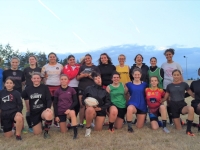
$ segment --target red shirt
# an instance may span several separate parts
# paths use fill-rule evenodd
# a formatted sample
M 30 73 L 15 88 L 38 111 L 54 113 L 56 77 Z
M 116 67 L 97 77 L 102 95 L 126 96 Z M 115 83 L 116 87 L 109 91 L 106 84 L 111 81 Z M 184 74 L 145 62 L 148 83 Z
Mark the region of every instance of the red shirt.
M 75 66 L 77 67 L 73 70 L 71 66 L 70 65 L 66 65 L 63 69 L 63 74 L 66 74 L 68 76 L 69 80 L 71 80 L 76 77 L 79 71 L 80 65 L 76 64 Z
M 165 93 L 163 90 L 163 89 L 156 88 L 158 89 L 154 90 L 150 88 L 146 88 L 145 90 L 147 105 L 151 110 L 151 108 L 153 109 L 158 108 L 160 106 L 162 97 L 164 97 Z

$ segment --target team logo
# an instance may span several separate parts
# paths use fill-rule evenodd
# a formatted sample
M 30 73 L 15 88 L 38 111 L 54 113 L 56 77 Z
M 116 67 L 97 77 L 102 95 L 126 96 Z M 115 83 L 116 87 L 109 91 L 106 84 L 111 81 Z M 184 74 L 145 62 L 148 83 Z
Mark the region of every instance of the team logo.
M 150 98 L 150 102 L 152 103 L 156 103 L 156 98 Z
M 150 96 L 151 94 L 151 92 L 148 92 L 147 95 Z
M 59 70 L 59 67 L 56 67 L 57 70 Z
M 15 72 L 13 72 L 13 74 L 15 77 L 17 73 Z
M 2 98 L 2 100 L 5 104 L 7 101 L 12 101 L 13 99 L 13 95 L 9 94 L 11 95 L 8 95 Z

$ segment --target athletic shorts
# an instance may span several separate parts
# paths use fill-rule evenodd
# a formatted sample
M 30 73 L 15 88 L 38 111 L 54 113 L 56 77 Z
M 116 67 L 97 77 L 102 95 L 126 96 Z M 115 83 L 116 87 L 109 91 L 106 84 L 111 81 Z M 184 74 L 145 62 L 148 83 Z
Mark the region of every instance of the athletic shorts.
M 150 121 L 157 121 L 159 116 L 161 116 L 161 115 L 159 111 L 159 107 L 155 109 L 148 108 L 148 110 Z
M 181 101 L 171 101 L 169 102 L 172 115 L 172 118 L 180 118 L 180 114 L 182 114 L 182 110 L 186 105 L 187 107 L 187 103 L 183 100 Z
M 32 126 L 33 127 L 39 123 L 43 121 L 41 120 L 43 120 L 41 116 L 44 110 L 41 111 L 36 114 L 30 114 L 31 127 Z
M 104 110 L 100 110 L 102 111 L 96 111 L 96 116 L 106 117 L 106 111 Z
M 137 113 L 135 114 L 145 114 L 147 113 L 137 108 L 135 109 L 137 109 Z
M 67 115 L 58 115 L 58 116 L 60 120 L 60 122 L 66 122 L 67 120 Z
M 52 97 L 54 96 L 54 92 L 61 86 L 52 86 L 48 85 L 48 87 Z
M 191 101 L 191 105 L 194 109 L 194 111 L 198 116 L 199 114 L 197 112 L 197 108 L 200 103 L 200 100 L 193 100 Z
M 124 119 L 124 117 L 127 111 L 127 108 L 120 108 L 114 105 L 111 105 L 108 109 L 108 113 L 111 106 L 115 106 L 117 108 L 118 112 L 117 117 L 123 119 Z
M 1 121 L 2 125 L 0 125 L 4 127 L 3 128 L 4 133 L 7 132 L 12 131 L 13 125 L 14 122 L 15 124 L 15 120 L 14 119 L 17 112 L 16 111 L 14 112 L 6 111 L 5 113 L 5 111 L 1 113 Z

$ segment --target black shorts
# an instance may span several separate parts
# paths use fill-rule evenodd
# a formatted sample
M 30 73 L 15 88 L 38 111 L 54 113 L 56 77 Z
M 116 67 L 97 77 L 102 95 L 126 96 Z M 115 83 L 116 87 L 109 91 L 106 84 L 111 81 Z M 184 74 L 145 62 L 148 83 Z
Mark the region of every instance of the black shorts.
M 171 101 L 169 102 L 172 115 L 172 118 L 180 118 L 180 114 L 182 114 L 182 110 L 186 105 L 187 107 L 187 103 L 183 100 L 184 101 Z
M 83 95 L 83 91 L 85 91 L 80 89 L 78 91 L 78 95 Z
M 67 120 L 67 115 L 58 115 L 58 116 L 60 120 L 60 122 L 66 122 Z
M 39 123 L 43 121 L 41 120 L 43 120 L 41 116 L 43 111 L 45 110 L 43 110 L 41 111 L 36 114 L 30 114 L 31 127 L 32 126 L 33 127 Z
M 17 112 L 15 112 L 17 111 L 13 112 L 5 111 L 7 112 L 2 112 L 1 117 L 1 121 L 2 125 L 0 125 L 4 127 L 3 128 L 4 133 L 7 132 L 12 131 L 13 125 L 14 122 L 15 124 L 15 120 L 14 119 Z
M 137 112 L 136 114 L 146 114 L 146 112 L 139 110 L 141 109 L 136 108 Z
M 111 106 L 115 106 L 117 108 L 118 112 L 117 117 L 123 119 L 124 119 L 124 117 L 127 111 L 127 108 L 120 108 L 114 105 L 111 105 L 108 109 L 108 113 Z
M 104 110 L 100 110 L 102 111 L 96 111 L 96 116 L 106 117 L 106 111 Z
M 199 115 L 197 111 L 197 108 L 200 103 L 200 101 L 198 100 L 193 100 L 191 101 L 191 105 L 194 109 L 194 112 L 198 115 Z

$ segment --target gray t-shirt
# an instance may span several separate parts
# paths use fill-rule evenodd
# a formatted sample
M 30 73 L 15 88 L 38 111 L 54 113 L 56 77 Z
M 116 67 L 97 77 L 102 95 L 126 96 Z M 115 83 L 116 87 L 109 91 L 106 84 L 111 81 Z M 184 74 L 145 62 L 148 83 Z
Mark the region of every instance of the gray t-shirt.
M 170 83 L 172 84 L 168 84 L 166 91 L 170 94 L 170 97 L 171 101 L 180 101 L 184 100 L 185 96 L 185 91 L 188 91 L 189 89 L 189 85 L 187 83 L 183 82 L 182 82 L 178 84 Z

